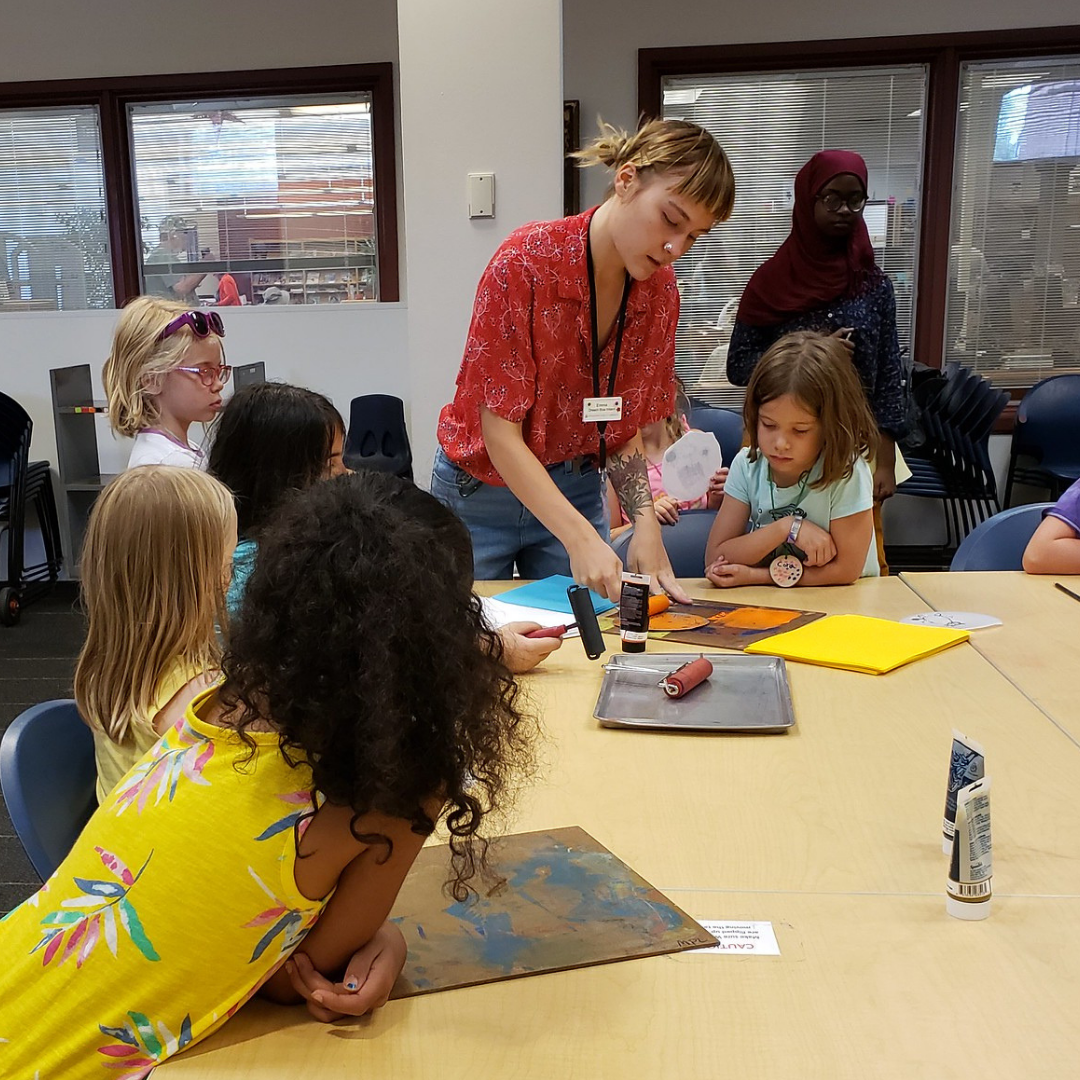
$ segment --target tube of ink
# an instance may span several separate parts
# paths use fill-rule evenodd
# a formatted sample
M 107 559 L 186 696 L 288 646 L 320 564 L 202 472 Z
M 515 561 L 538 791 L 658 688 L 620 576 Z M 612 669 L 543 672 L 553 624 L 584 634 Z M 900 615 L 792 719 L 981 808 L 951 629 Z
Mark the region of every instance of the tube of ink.
M 992 890 L 992 852 L 990 798 L 990 777 L 983 778 L 960 789 L 957 795 L 957 807 L 950 869 L 947 887 L 946 910 L 949 915 L 964 920 L 984 920 L 990 913 Z
M 953 849 L 953 837 L 957 803 L 957 794 L 960 789 L 985 776 L 985 754 L 982 746 L 965 735 L 954 729 L 947 785 L 947 790 L 943 820 L 943 853 L 950 855 Z
M 624 652 L 645 652 L 649 626 L 649 589 L 651 581 L 651 576 L 623 572 L 622 579 L 619 614 L 622 648 Z

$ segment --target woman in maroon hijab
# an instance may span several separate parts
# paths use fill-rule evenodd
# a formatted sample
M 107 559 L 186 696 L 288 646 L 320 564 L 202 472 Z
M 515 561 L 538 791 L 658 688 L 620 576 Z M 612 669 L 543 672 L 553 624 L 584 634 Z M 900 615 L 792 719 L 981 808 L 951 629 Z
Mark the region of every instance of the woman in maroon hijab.
M 877 266 L 863 213 L 867 197 L 867 169 L 862 156 L 849 151 L 827 150 L 814 155 L 795 176 L 792 232 L 775 254 L 754 272 L 742 296 L 727 358 L 728 380 L 735 385 L 746 385 L 761 355 L 779 338 L 793 331 L 810 330 L 834 334 L 844 342 L 863 385 L 881 434 L 874 473 L 874 494 L 877 504 L 895 492 L 895 442 L 904 432 L 904 403 L 893 284 Z M 875 513 L 878 538 L 881 534 L 879 515 Z

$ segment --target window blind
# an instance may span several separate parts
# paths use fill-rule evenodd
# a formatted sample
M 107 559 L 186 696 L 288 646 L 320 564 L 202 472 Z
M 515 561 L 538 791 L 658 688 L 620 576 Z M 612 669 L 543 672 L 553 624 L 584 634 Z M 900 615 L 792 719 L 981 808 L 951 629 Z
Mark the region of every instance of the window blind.
M 731 219 L 704 237 L 676 265 L 682 303 L 677 339 L 676 367 L 690 395 L 714 405 L 741 407 L 744 389 L 728 384 L 725 372 L 727 344 L 741 293 L 753 271 L 773 254 L 790 232 L 794 176 L 811 155 L 823 149 L 848 149 L 861 153 L 868 165 L 870 198 L 864 213 L 880 267 L 892 278 L 896 291 L 900 346 L 909 349 L 913 338 L 916 254 L 923 159 L 923 121 L 927 76 L 924 64 L 797 72 L 701 75 L 666 78 L 663 84 L 663 116 L 694 121 L 712 133 L 730 157 L 737 182 L 736 205 Z
M 962 65 L 951 224 L 945 360 L 963 362 L 1003 386 L 1023 387 L 1056 373 L 1080 370 L 1080 311 L 1077 294 L 1080 283 L 1080 56 L 970 63 Z
M 144 292 L 167 294 L 198 279 L 192 290 L 201 303 L 213 303 L 223 274 L 232 274 L 243 302 L 268 304 L 295 303 L 314 304 L 376 299 L 378 295 L 371 103 L 370 92 L 347 97 L 310 96 L 141 104 L 129 107 Z
M 108 308 L 114 303 L 105 202 L 99 118 L 95 106 L 0 110 L 0 291 L 0 311 Z

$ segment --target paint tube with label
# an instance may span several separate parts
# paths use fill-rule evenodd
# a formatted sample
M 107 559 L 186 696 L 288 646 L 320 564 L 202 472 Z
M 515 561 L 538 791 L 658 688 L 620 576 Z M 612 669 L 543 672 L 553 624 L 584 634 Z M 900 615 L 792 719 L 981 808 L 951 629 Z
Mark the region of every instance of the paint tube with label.
M 981 745 L 954 729 L 947 785 L 947 790 L 943 820 L 943 852 L 949 856 L 952 851 L 952 844 L 957 803 L 957 793 L 963 787 L 985 776 L 985 754 Z
M 651 576 L 623 572 L 622 577 L 619 618 L 623 652 L 645 652 L 649 626 L 649 589 L 651 581 Z
M 990 777 L 983 778 L 962 788 L 957 795 L 957 807 L 950 869 L 947 887 L 946 910 L 949 915 L 963 920 L 981 920 L 989 916 L 992 893 L 992 848 L 990 802 Z

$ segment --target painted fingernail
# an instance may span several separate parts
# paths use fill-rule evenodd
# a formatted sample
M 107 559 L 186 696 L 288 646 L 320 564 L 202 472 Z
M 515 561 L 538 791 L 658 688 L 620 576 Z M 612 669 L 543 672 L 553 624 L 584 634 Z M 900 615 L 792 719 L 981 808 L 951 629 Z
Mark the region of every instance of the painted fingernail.
M 346 989 L 350 991 L 355 991 L 358 987 L 358 981 L 354 978 L 350 978 L 344 984 Z

